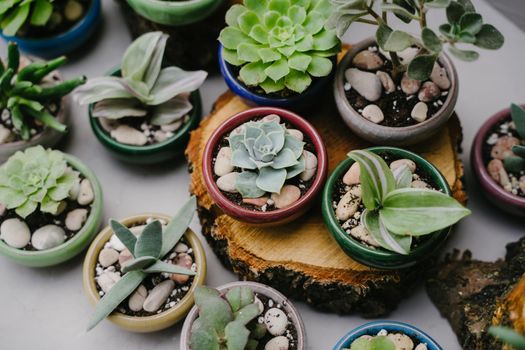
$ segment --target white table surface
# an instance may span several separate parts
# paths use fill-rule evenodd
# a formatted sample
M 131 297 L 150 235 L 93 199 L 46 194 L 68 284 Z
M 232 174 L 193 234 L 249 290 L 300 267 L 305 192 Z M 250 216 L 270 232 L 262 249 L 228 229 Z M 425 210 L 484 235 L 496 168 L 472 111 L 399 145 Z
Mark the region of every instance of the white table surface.
M 84 329 L 93 310 L 82 292 L 81 267 L 83 257 L 79 256 L 71 261 L 58 267 L 43 269 L 32 269 L 16 265 L 4 258 L 0 258 L 0 336 L 1 348 L 8 350 L 111 349 L 115 350 L 152 349 L 178 349 L 181 324 L 161 332 L 150 334 L 137 334 L 129 333 L 106 321 L 87 334 Z M 470 198 L 469 206 L 474 213 L 459 225 L 447 248 L 471 249 L 477 259 L 494 260 L 504 256 L 506 243 L 518 240 L 524 233 L 519 219 L 506 215 L 487 203 L 469 170 L 468 155 L 471 143 L 477 129 L 490 115 L 514 102 L 525 102 L 525 71 L 523 65 L 525 34 L 485 2 L 477 0 L 476 4 L 485 21 L 496 25 L 506 35 L 506 45 L 498 52 L 483 51 L 479 62 L 468 64 L 456 61 L 461 84 L 457 110 L 463 123 L 464 137 L 462 158 L 466 166 L 466 182 Z M 181 160 L 153 167 L 132 166 L 116 161 L 96 139 L 89 126 L 86 107 L 72 105 L 71 110 L 72 128 L 69 137 L 61 146 L 63 150 L 79 157 L 97 173 L 104 190 L 104 223 L 109 218 L 119 218 L 147 211 L 155 211 L 174 214 L 188 196 L 188 181 L 187 164 Z M 90 77 L 99 76 L 117 63 L 131 39 L 118 8 L 113 1 L 105 0 L 103 6 L 105 20 L 100 35 L 78 56 L 74 57 L 61 71 L 69 78 L 82 73 Z M 461 349 L 446 320 L 442 319 L 420 284 L 388 318 L 410 323 L 429 333 L 447 350 Z M 358 316 L 340 316 L 319 312 L 304 303 L 296 302 L 306 325 L 309 350 L 329 350 L 346 332 L 368 321 Z M 222 266 L 207 244 L 204 244 L 208 260 L 207 285 L 214 286 L 236 280 L 236 276 Z M 225 89 L 222 77 L 216 76 L 208 79 L 202 90 L 205 115 L 209 112 L 213 102 Z M 354 42 L 370 35 L 372 30 L 364 25 L 355 25 L 346 41 Z M 196 232 L 200 232 L 199 221 L 195 218 L 192 226 Z M 0 43 L 0 53 L 5 54 L 5 44 Z

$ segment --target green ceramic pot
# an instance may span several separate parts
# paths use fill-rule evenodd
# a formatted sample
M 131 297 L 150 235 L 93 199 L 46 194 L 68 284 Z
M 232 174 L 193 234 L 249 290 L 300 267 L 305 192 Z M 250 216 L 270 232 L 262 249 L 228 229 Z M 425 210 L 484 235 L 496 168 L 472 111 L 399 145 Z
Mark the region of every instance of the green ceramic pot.
M 403 255 L 380 248 L 376 249 L 370 248 L 352 237 L 343 230 L 336 217 L 335 212 L 332 206 L 333 199 L 333 191 L 339 179 L 341 179 L 354 162 L 352 159 L 348 158 L 340 163 L 329 177 L 324 189 L 322 199 L 322 212 L 326 226 L 334 238 L 344 251 L 353 259 L 365 265 L 376 268 L 385 269 L 398 269 L 407 268 L 415 265 L 430 257 L 443 245 L 451 231 L 451 227 L 439 231 L 425 237 L 424 240 L 407 255 Z M 451 195 L 451 190 L 446 180 L 436 167 L 426 160 L 418 155 L 409 151 L 392 147 L 374 147 L 367 149 L 377 154 L 389 154 L 396 159 L 410 159 L 416 163 L 418 171 L 423 173 L 430 178 L 435 185 L 446 194 Z
M 150 164 L 159 163 L 173 158 L 182 155 L 190 137 L 190 132 L 196 128 L 200 121 L 202 110 L 200 92 L 197 90 L 191 93 L 190 99 L 193 106 L 189 120 L 171 137 L 162 142 L 150 145 L 142 146 L 136 146 L 123 144 L 118 142 L 114 139 L 105 131 L 97 118 L 92 117 L 93 104 L 89 106 L 89 114 L 91 127 L 99 141 L 119 159 L 126 162 L 137 164 Z M 120 69 L 115 67 L 108 75 L 116 76 L 120 76 Z
M 0 254 L 4 255 L 13 261 L 19 264 L 31 267 L 44 267 L 56 265 L 66 261 L 77 255 L 88 246 L 96 235 L 98 230 L 101 218 L 103 206 L 103 196 L 102 189 L 98 180 L 94 173 L 76 157 L 66 154 L 64 154 L 66 160 L 73 168 L 89 179 L 92 185 L 94 193 L 94 201 L 89 215 L 83 227 L 70 239 L 61 245 L 51 249 L 40 251 L 26 251 L 14 248 L 9 246 L 0 239 Z

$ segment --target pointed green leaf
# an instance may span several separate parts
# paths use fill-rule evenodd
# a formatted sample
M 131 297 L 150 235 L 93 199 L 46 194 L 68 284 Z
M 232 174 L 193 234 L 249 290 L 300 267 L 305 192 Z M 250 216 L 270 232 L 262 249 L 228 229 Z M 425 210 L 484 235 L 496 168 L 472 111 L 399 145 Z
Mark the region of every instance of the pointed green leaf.
M 192 196 L 182 207 L 172 219 L 165 229 L 163 239 L 161 252 L 160 257 L 163 257 L 171 251 L 176 244 L 181 238 L 184 234 L 188 228 L 194 215 L 196 208 L 196 197 Z
M 365 227 L 379 244 L 386 249 L 404 255 L 409 254 L 412 242 L 412 236 L 402 236 L 396 235 L 389 231 L 382 222 L 380 212 L 366 210 L 362 212 L 361 221 Z
M 516 129 L 521 138 L 525 140 L 525 109 L 522 107 L 518 105 L 513 103 L 511 106 L 511 113 L 512 119 L 516 127 Z
M 116 220 L 110 219 L 109 223 L 113 231 L 117 237 L 126 247 L 130 251 L 133 256 L 135 247 L 137 239 L 135 235 L 125 226 Z
M 265 80 L 260 85 L 260 87 L 268 94 L 274 93 L 282 90 L 286 88 L 285 82 L 285 78 L 283 78 L 277 81 L 273 81 L 270 77 Z
M 3 18 L 1 25 L 3 34 L 7 36 L 14 36 L 19 30 L 27 19 L 29 15 L 30 7 L 30 3 L 26 3 L 26 4 L 19 6 L 9 13 L 7 17 Z
M 289 74 L 285 77 L 285 84 L 287 88 L 295 92 L 300 93 L 304 92 L 310 85 L 312 81 L 312 79 L 309 74 L 305 73 L 295 70 L 290 70 Z
M 303 72 L 307 70 L 309 66 L 312 61 L 312 57 L 309 55 L 303 53 L 297 52 L 295 53 L 289 57 L 288 62 L 289 67 L 296 70 Z
M 260 170 L 259 175 L 257 179 L 256 178 L 256 183 L 257 187 L 267 192 L 274 193 L 280 193 L 286 179 L 286 175 L 287 173 L 285 169 L 270 169 L 266 167 L 261 169 Z
M 228 324 L 225 329 L 225 335 L 227 347 L 227 350 L 245 350 L 248 340 L 250 332 L 243 323 L 238 321 L 235 321 Z
M 247 324 L 255 318 L 261 313 L 257 304 L 252 303 L 242 307 L 241 309 L 234 313 L 235 320 L 240 322 L 245 325 Z
M 49 20 L 53 11 L 53 6 L 49 0 L 36 0 L 33 7 L 32 14 L 30 21 L 32 25 L 37 26 L 44 26 Z
M 210 325 L 204 322 L 199 318 L 193 322 L 191 330 L 190 347 L 193 349 L 220 350 L 221 350 L 220 337 L 215 329 Z
M 148 267 L 154 264 L 157 260 L 157 258 L 152 256 L 142 256 L 131 260 L 126 261 L 122 266 L 121 269 L 122 272 L 125 273 L 132 271 L 143 270 Z
M 162 246 L 162 226 L 159 220 L 154 220 L 145 227 L 140 235 L 139 235 L 135 245 L 134 254 L 136 258 L 148 256 L 159 258 Z
M 237 49 L 237 56 L 239 60 L 246 62 L 255 62 L 260 60 L 260 57 L 258 53 L 259 45 L 248 43 L 240 43 Z
M 142 270 L 148 274 L 157 273 L 163 273 L 178 274 L 191 276 L 195 276 L 197 272 L 172 264 L 173 263 L 168 263 L 161 261 L 156 261 L 155 263 L 148 267 Z
M 225 296 L 228 301 L 234 312 L 236 312 L 248 305 L 254 303 L 254 295 L 253 290 L 249 287 L 236 287 L 229 290 L 228 291 Z
M 412 173 L 407 165 L 402 165 L 394 170 L 393 173 L 396 183 L 396 188 L 404 188 L 411 187 L 412 179 Z
M 290 69 L 286 60 L 284 59 L 280 59 L 272 64 L 267 68 L 264 71 L 268 77 L 269 77 L 275 81 L 277 81 L 284 77 L 288 75 L 290 71 Z
M 497 338 L 501 341 L 519 350 L 525 349 L 525 335 L 522 335 L 511 329 L 506 327 L 500 327 L 491 326 L 488 333 Z
M 256 182 L 258 177 L 257 173 L 249 171 L 243 171 L 237 176 L 235 186 L 243 198 L 258 198 L 263 196 L 267 192 L 257 187 Z
M 267 63 L 279 60 L 281 58 L 281 54 L 276 50 L 269 48 L 264 47 L 257 50 L 257 52 L 263 63 Z
M 242 67 L 239 73 L 240 79 L 244 83 L 249 86 L 255 86 L 265 81 L 267 77 L 266 70 L 270 65 L 269 64 L 265 64 L 261 62 L 254 62 L 246 64 Z

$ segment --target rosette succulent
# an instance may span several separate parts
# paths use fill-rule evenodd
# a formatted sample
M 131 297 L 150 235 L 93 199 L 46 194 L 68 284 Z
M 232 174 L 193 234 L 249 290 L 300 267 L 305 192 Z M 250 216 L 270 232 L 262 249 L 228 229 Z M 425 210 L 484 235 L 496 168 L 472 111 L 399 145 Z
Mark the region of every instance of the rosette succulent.
M 313 78 L 328 76 L 333 68 L 332 57 L 340 51 L 340 42 L 334 31 L 325 29 L 325 22 L 331 13 L 331 6 L 328 0 L 245 0 L 243 5 L 238 4 L 231 7 L 226 15 L 227 27 L 220 32 L 219 40 L 222 45 L 222 57 L 230 64 L 240 68 L 239 78 L 245 85 L 262 88 L 267 94 L 279 92 L 287 89 L 300 94 L 309 87 Z
M 351 343 L 350 348 L 346 348 L 342 350 L 395 350 L 396 347 L 392 340 L 386 336 L 364 337 L 362 336 Z
M 503 160 L 506 170 L 514 173 L 518 174 L 525 169 L 525 145 L 523 145 L 525 142 L 525 109 L 520 106 L 516 104 L 511 104 L 511 116 L 516 128 L 516 130 L 522 142 L 522 144 L 520 145 L 513 146 L 512 151 L 513 151 L 513 155 L 507 157 Z
M 305 170 L 305 160 L 303 154 L 304 143 L 287 133 L 286 127 L 275 120 L 268 121 L 264 120 L 247 122 L 230 134 L 228 140 L 232 153 L 231 164 L 244 170 L 236 177 L 236 188 L 244 198 L 259 198 L 268 192 L 273 193 L 279 193 L 286 180 L 295 177 Z
M 194 350 L 205 349 L 237 350 L 256 349 L 258 345 L 258 339 L 263 338 L 266 332 L 265 324 L 251 322 L 262 313 L 255 301 L 253 290 L 248 287 L 237 287 L 230 289 L 223 297 L 217 290 L 206 287 L 198 287 L 195 292 L 195 303 L 199 310 L 199 317 L 192 323 L 190 343 Z
M 54 214 L 58 212 L 61 202 L 67 198 L 71 189 L 80 181 L 79 173 L 69 168 L 63 153 L 55 150 L 45 149 L 41 146 L 36 146 L 16 153 L 7 160 L 0 168 L 0 202 L 8 209 L 13 209 L 20 217 L 25 218 L 39 208 L 40 212 Z
M 162 68 L 163 57 L 168 35 L 158 32 L 150 32 L 139 37 L 129 46 L 124 55 L 121 65 L 121 77 L 114 76 L 102 77 L 91 79 L 82 87 L 77 89 L 75 93 L 79 103 L 83 105 L 95 103 L 92 113 L 92 117 L 102 117 L 112 119 L 118 119 L 126 117 L 151 117 L 150 122 L 154 125 L 163 125 L 172 123 L 188 114 L 193 108 L 189 100 L 189 93 L 198 89 L 203 83 L 207 76 L 207 72 L 201 71 L 188 72 L 173 66 Z

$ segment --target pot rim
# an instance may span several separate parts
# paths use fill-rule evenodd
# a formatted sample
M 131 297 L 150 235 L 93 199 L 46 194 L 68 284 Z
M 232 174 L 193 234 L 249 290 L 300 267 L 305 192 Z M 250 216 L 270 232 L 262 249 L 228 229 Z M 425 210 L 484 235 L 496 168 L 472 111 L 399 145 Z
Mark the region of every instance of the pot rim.
M 511 118 L 511 111 L 509 107 L 494 114 L 484 122 L 476 134 L 471 149 L 471 165 L 478 180 L 484 191 L 491 195 L 498 200 L 510 206 L 515 207 L 525 208 L 525 197 L 520 197 L 506 191 L 493 180 L 486 168 L 485 161 L 483 158 L 483 146 L 491 129 L 499 122 L 506 118 Z
M 103 204 L 103 193 L 100 183 L 92 170 L 89 168 L 77 158 L 69 154 L 63 153 L 68 164 L 73 166 L 73 168 L 81 172 L 91 182 L 94 193 L 94 198 L 89 215 L 81 229 L 69 240 L 60 245 L 50 249 L 39 251 L 27 251 L 11 247 L 1 240 L 0 241 L 0 252 L 1 252 L 9 256 L 20 257 L 29 261 L 34 258 L 41 258 L 54 256 L 68 250 L 71 247 L 76 245 L 78 241 L 83 241 L 87 236 L 91 237 L 87 241 L 85 245 L 89 244 L 89 243 L 94 236 L 100 220 Z M 93 230 L 87 229 L 92 226 L 95 226 Z
M 313 201 L 322 188 L 327 173 L 328 159 L 325 146 L 321 137 L 312 125 L 295 113 L 280 108 L 272 107 L 257 107 L 243 111 L 232 116 L 221 124 L 212 134 L 209 138 L 205 146 L 202 164 L 204 181 L 212 198 L 222 210 L 228 213 L 235 213 L 237 217 L 241 217 L 249 222 L 269 221 L 278 221 L 290 217 Z M 213 178 L 213 168 L 212 163 L 214 150 L 217 144 L 225 134 L 229 133 L 238 126 L 255 118 L 270 114 L 276 114 L 302 132 L 311 140 L 315 148 L 318 161 L 316 176 L 309 190 L 294 203 L 287 207 L 265 212 L 259 212 L 246 209 L 232 202 L 223 195 L 217 185 Z
M 395 253 L 382 248 L 378 249 L 373 249 L 368 247 L 344 231 L 336 218 L 335 213 L 332 207 L 332 201 L 333 189 L 336 183 L 344 174 L 354 162 L 352 159 L 348 158 L 339 163 L 339 164 L 329 177 L 324 188 L 322 202 L 322 210 L 325 223 L 329 228 L 330 232 L 337 242 L 342 241 L 360 253 L 372 257 L 381 259 L 402 258 L 408 263 L 412 259 L 432 252 L 434 247 L 445 241 L 452 229 L 452 226 L 438 231 L 429 235 L 428 239 L 421 244 L 407 255 Z M 446 180 L 439 170 L 431 163 L 417 154 L 400 148 L 384 146 L 377 146 L 366 149 L 375 153 L 382 152 L 394 152 L 414 161 L 419 165 L 422 165 L 435 175 L 434 180 L 439 188 L 447 195 L 453 195 Z M 379 266 L 386 270 L 388 266 Z M 370 264 L 375 267 L 379 267 L 375 264 Z M 394 266 L 391 268 L 397 268 L 400 266 Z
M 206 274 L 206 258 L 204 249 L 196 233 L 189 228 L 184 232 L 184 236 L 193 250 L 195 260 L 195 264 L 199 267 L 192 283 L 189 289 L 181 300 L 173 307 L 158 314 L 147 316 L 132 316 L 126 315 L 118 311 L 113 311 L 106 319 L 125 329 L 136 332 L 152 332 L 164 329 L 173 325 L 182 319 L 193 306 L 194 300 L 193 293 L 198 286 L 203 284 Z M 101 230 L 91 244 L 85 256 L 82 269 L 82 276 L 85 295 L 92 306 L 95 306 L 100 299 L 95 282 L 95 269 L 100 251 L 104 248 L 105 243 L 109 241 L 113 233 L 109 225 Z M 124 218 L 118 221 L 127 227 L 136 223 L 144 223 L 149 218 L 161 219 L 170 222 L 172 217 L 168 215 L 159 213 L 144 213 Z
M 239 287 L 248 286 L 256 293 L 271 297 L 273 299 L 279 300 L 288 315 L 292 320 L 297 332 L 298 342 L 298 350 L 302 350 L 306 349 L 306 332 L 304 324 L 300 314 L 294 304 L 284 295 L 275 289 L 262 283 L 247 281 L 236 281 L 234 282 L 227 283 L 215 288 L 220 292 L 223 293 L 235 287 Z M 180 345 L 180 350 L 188 350 L 192 324 L 198 316 L 198 310 L 197 306 L 193 306 L 186 318 L 182 327 Z
M 338 341 L 338 343 L 334 346 L 333 350 L 341 350 L 345 347 L 350 346 L 349 342 L 354 340 L 363 335 L 366 335 L 368 330 L 384 327 L 389 329 L 398 331 L 407 335 L 409 335 L 404 332 L 413 333 L 417 336 L 419 341 L 426 344 L 427 346 L 431 346 L 428 350 L 442 350 L 441 346 L 430 336 L 418 328 L 409 324 L 403 322 L 386 320 L 384 321 L 375 321 L 367 323 L 356 328 L 351 331 Z

